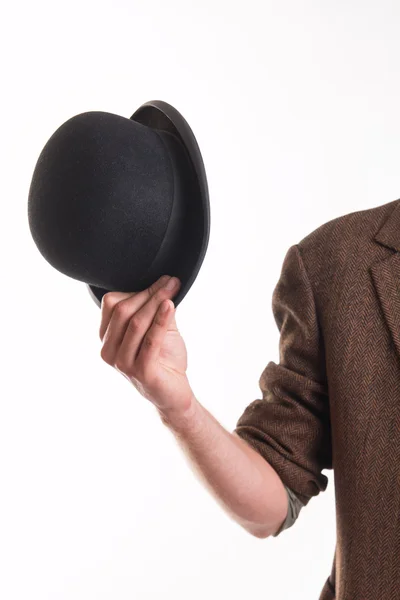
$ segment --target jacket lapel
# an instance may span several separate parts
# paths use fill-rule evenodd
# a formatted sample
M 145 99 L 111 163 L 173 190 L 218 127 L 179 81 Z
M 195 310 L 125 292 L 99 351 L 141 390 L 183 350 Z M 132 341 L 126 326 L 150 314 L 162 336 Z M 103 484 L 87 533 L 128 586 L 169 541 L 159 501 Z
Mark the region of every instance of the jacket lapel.
M 396 251 L 383 259 L 375 263 L 371 266 L 371 273 L 378 299 L 382 309 L 383 315 L 393 340 L 396 351 L 400 360 L 400 201 L 397 199 L 394 209 L 387 218 L 374 237 L 376 242 Z

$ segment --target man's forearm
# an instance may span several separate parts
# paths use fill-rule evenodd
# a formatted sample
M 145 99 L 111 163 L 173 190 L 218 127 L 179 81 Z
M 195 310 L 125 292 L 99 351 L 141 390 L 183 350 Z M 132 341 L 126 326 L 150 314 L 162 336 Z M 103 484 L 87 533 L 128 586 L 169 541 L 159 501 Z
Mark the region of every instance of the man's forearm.
M 193 398 L 190 409 L 183 415 L 172 411 L 159 413 L 163 422 L 174 435 L 195 474 L 229 515 L 246 530 L 257 537 L 266 537 L 277 530 L 286 517 L 287 505 L 287 495 L 281 480 L 273 468 L 256 451 L 237 435 L 226 430 L 197 399 Z

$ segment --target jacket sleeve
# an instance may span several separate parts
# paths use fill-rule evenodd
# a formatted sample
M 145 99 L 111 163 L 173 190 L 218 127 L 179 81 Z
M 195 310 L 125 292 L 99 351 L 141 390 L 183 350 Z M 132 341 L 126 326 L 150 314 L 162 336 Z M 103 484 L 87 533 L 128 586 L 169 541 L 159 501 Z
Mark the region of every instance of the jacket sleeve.
M 272 310 L 280 333 L 279 348 L 279 364 L 270 361 L 262 373 L 259 381 L 262 397 L 250 403 L 237 422 L 235 432 L 263 456 L 279 475 L 284 485 L 290 488 L 304 507 L 313 496 L 326 489 L 328 478 L 320 472 L 324 469 L 332 469 L 331 433 L 328 394 L 325 365 L 325 351 L 312 288 L 300 252 L 299 244 L 295 244 L 289 248 L 284 259 L 280 276 L 272 295 Z

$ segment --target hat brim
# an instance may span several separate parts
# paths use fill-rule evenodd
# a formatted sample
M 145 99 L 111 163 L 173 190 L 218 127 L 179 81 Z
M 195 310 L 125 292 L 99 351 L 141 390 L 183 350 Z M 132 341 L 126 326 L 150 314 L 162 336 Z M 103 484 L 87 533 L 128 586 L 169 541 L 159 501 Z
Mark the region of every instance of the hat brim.
M 180 292 L 172 299 L 176 308 L 186 295 L 196 279 L 204 259 L 208 246 L 210 231 L 210 207 L 208 187 L 204 164 L 198 144 L 193 132 L 185 119 L 172 105 L 160 100 L 154 100 L 142 104 L 130 118 L 137 122 L 157 130 L 172 134 L 183 144 L 187 152 L 195 173 L 195 188 L 188 202 L 196 203 L 196 210 L 201 217 L 202 223 L 197 222 L 190 239 L 191 247 L 187 249 L 193 261 L 188 276 L 181 280 Z M 87 284 L 89 292 L 96 304 L 100 307 L 102 298 L 109 290 Z

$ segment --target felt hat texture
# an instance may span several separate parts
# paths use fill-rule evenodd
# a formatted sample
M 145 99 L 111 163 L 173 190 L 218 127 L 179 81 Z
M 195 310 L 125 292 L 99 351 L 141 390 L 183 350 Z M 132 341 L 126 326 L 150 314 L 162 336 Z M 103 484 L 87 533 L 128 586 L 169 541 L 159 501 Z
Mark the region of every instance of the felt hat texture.
M 176 308 L 194 283 L 206 254 L 210 231 L 210 209 L 208 187 L 204 164 L 197 141 L 187 122 L 177 109 L 162 100 L 143 103 L 130 118 L 107 112 L 97 111 L 84 112 L 70 118 L 53 133 L 42 150 L 35 166 L 28 194 L 28 217 L 31 234 L 40 253 L 55 269 L 68 276 L 85 283 L 92 298 L 100 308 L 103 295 L 110 291 L 136 292 L 144 290 L 163 275 L 178 276 L 182 286 L 173 300 Z

